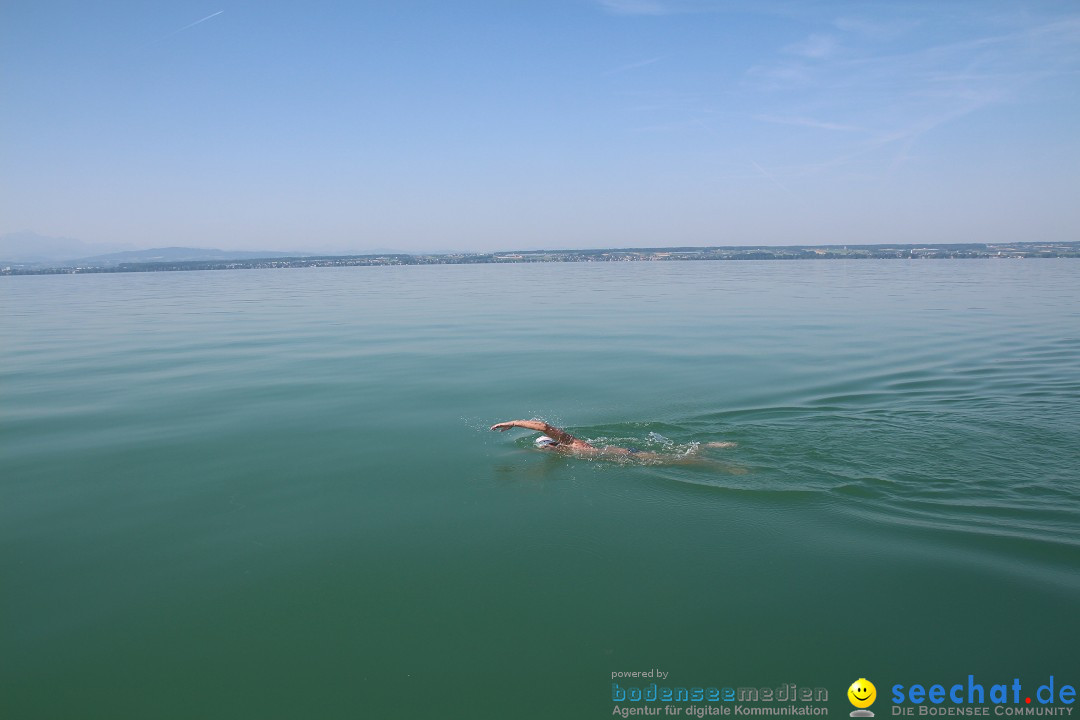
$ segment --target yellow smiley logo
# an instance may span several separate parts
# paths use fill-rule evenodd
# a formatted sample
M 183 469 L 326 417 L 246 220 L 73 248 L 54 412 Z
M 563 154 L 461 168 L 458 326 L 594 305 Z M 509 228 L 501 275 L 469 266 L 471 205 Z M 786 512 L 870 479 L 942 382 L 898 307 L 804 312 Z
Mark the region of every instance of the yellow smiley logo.
M 848 697 L 853 706 L 862 709 L 866 708 L 873 704 L 876 698 L 876 688 L 872 683 L 864 678 L 860 678 L 851 685 L 848 690 Z

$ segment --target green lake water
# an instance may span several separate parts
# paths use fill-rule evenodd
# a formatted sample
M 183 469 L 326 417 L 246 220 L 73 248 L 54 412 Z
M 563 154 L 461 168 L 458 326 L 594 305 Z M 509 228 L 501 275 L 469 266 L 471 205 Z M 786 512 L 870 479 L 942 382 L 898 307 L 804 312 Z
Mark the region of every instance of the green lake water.
M 611 673 L 661 667 L 674 685 L 827 687 L 829 717 L 847 717 L 846 686 L 861 676 L 878 683 L 878 717 L 888 716 L 887 689 L 895 683 L 1046 681 L 1080 683 L 1080 267 L 1075 260 L 716 262 L 445 266 L 15 277 L 0 279 L 0 714 L 5 718 L 611 718 Z M 529 431 L 488 432 L 495 421 L 540 417 L 586 439 L 680 455 L 707 441 L 736 441 L 736 449 L 704 449 L 697 464 L 592 462 L 534 450 Z

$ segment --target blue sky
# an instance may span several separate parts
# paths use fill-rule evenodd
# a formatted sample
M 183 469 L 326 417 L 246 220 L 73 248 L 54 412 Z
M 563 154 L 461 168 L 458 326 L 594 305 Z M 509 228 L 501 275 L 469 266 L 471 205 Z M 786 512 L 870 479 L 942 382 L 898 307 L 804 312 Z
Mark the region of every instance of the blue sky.
M 1080 5 L 1074 2 L 755 2 L 708 0 L 568 0 L 477 2 L 296 2 L 228 0 L 87 3 L 40 0 L 5 2 L 0 17 L 0 233 L 22 230 L 140 248 L 176 245 L 238 249 L 328 251 L 559 248 L 742 244 L 1001 242 L 1080 239 Z

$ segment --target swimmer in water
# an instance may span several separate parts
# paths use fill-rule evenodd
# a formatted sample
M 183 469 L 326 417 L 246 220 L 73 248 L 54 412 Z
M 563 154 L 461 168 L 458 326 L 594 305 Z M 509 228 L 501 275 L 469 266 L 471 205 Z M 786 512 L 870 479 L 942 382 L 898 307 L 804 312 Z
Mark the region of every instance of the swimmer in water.
M 663 455 L 658 453 L 616 446 L 607 446 L 597 447 L 541 420 L 514 420 L 495 424 L 489 430 L 502 432 L 515 427 L 536 431 L 544 433 L 534 441 L 537 448 L 588 457 L 602 457 L 610 459 L 673 462 L 693 460 L 692 455 L 701 448 L 731 448 L 737 445 L 732 442 L 712 442 L 694 446 L 690 452 L 679 456 Z

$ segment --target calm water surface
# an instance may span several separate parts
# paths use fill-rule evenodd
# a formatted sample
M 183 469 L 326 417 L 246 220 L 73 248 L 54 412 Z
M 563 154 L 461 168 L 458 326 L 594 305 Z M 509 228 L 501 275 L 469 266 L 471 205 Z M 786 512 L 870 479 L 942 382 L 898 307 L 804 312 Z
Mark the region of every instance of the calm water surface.
M 1055 676 L 1079 681 L 1080 531 L 1080 265 L 1071 260 L 746 262 L 413 267 L 22 277 L 0 279 L 0 669 L 5 680 L 0 712 L 10 718 L 611 717 L 610 673 L 659 666 L 681 685 L 821 685 L 831 689 L 830 716 L 848 712 L 844 689 L 859 676 L 887 685 L 986 677 L 988 682 Z M 488 433 L 495 421 L 540 416 L 587 439 L 679 454 L 711 440 L 738 442 L 734 450 L 707 450 L 698 465 L 621 464 L 560 457 L 532 450 L 533 432 Z

